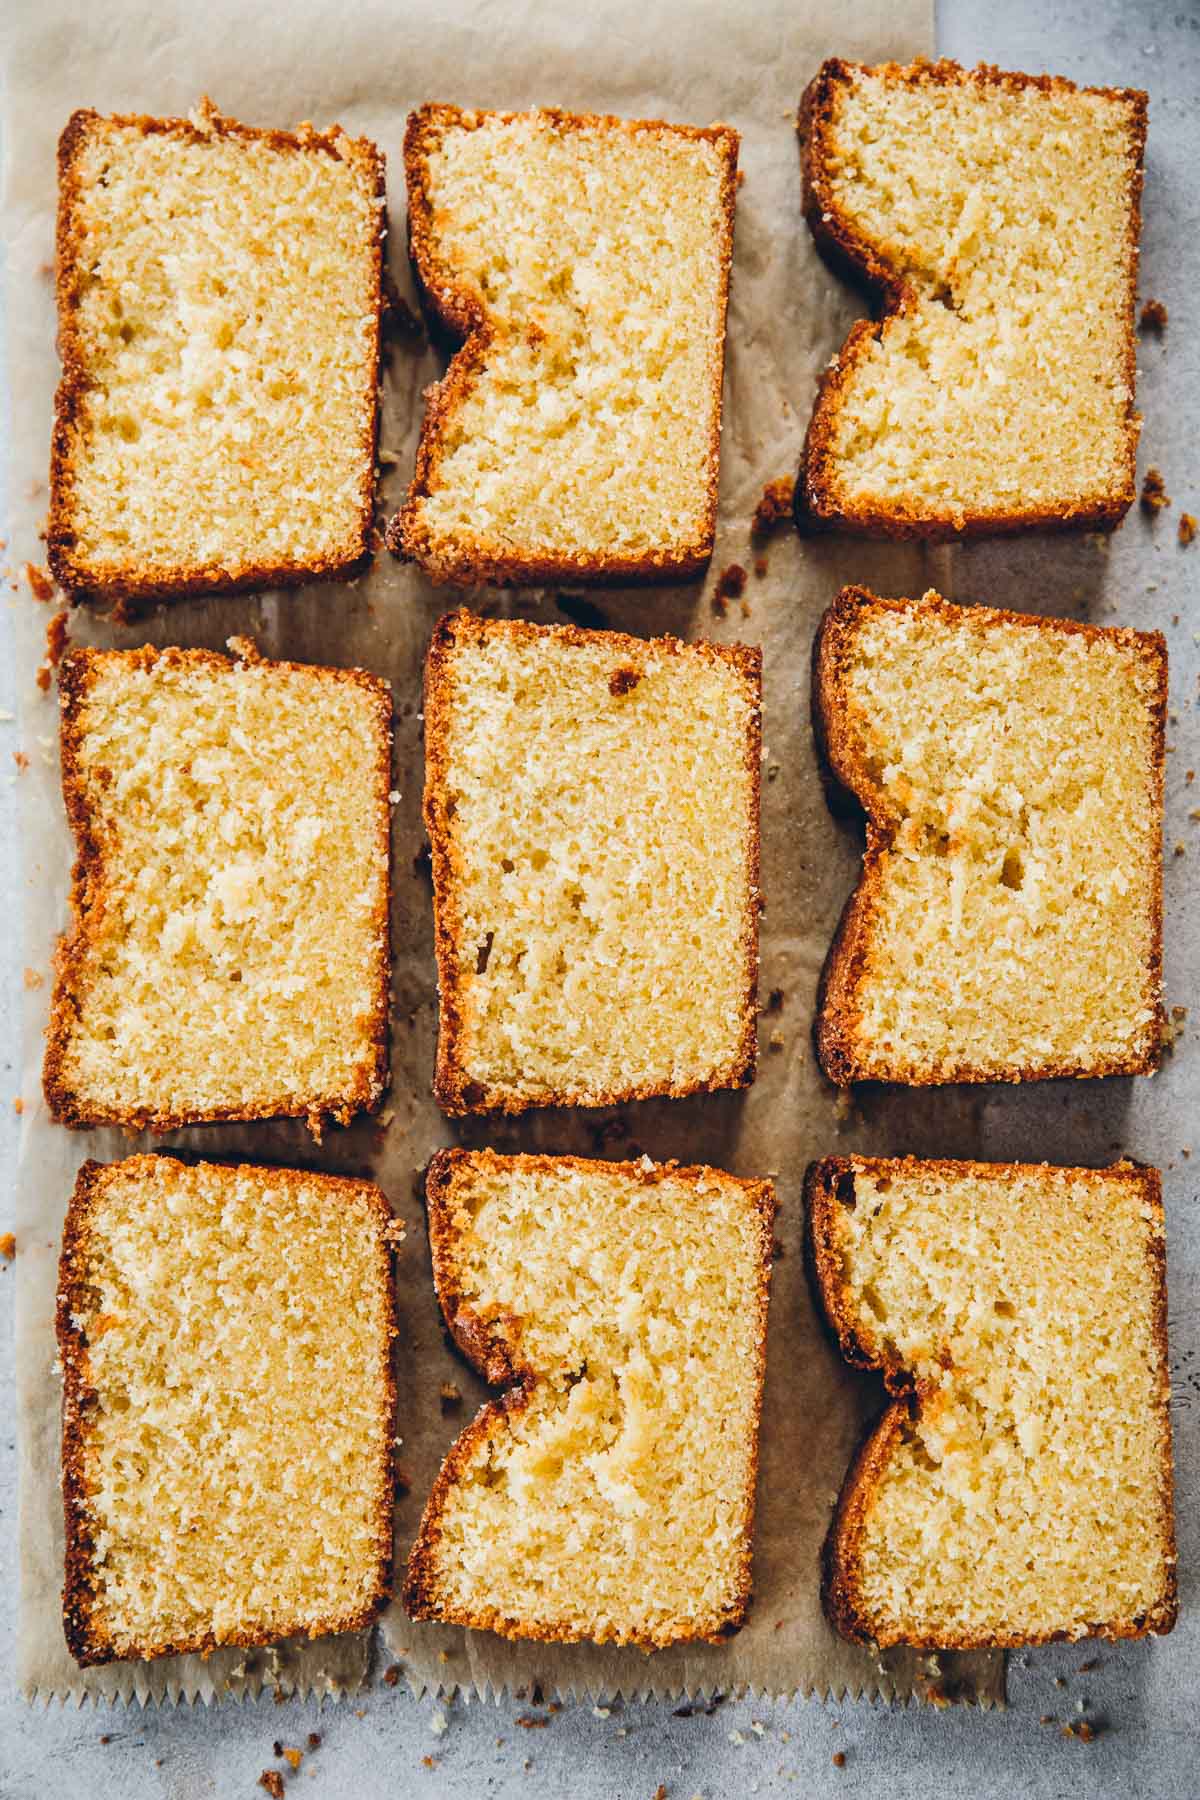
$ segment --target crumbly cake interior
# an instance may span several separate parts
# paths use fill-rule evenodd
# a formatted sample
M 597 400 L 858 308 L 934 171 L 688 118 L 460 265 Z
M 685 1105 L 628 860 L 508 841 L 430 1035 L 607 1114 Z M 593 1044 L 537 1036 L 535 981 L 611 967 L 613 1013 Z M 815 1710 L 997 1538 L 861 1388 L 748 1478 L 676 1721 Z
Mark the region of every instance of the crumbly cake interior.
M 708 1170 L 695 1181 L 595 1168 L 517 1168 L 480 1162 L 457 1180 L 450 1200 L 457 1232 L 453 1269 L 466 1305 L 513 1345 L 513 1355 L 538 1374 L 527 1409 L 498 1423 L 449 1488 L 435 1549 L 434 1591 L 439 1605 L 456 1615 L 485 1613 L 492 1624 L 522 1622 L 525 1634 L 661 1643 L 719 1628 L 747 1585 L 756 1447 L 763 1223 L 743 1186 Z
M 387 835 L 386 703 L 379 692 L 322 671 L 267 663 L 198 664 L 166 655 L 149 667 L 119 653 L 94 657 L 80 719 L 78 770 L 102 871 L 88 880 L 72 949 L 82 957 L 62 1052 L 61 1085 L 101 1111 L 193 1115 L 245 1108 L 300 1111 L 377 1098 L 376 1041 L 386 979 Z
M 882 1641 L 928 1641 L 963 1633 L 1022 1638 L 1060 1632 L 1077 1638 L 1099 1623 L 1133 1620 L 1161 1604 L 1168 1585 L 1170 1444 L 1163 1348 L 1157 1337 L 1162 1218 L 1140 1182 L 1102 1172 L 1040 1169 L 999 1170 L 993 1175 L 855 1166 L 853 1207 L 836 1209 L 836 1235 L 858 1332 L 930 1387 L 869 1504 L 856 1574 L 859 1603 Z
M 895 836 L 881 866 L 881 889 L 869 927 L 866 965 L 855 989 L 854 1051 L 863 1077 L 967 1066 L 1000 1072 L 1135 1059 L 1151 1050 L 1158 1022 L 1154 951 L 1160 858 L 1155 772 L 1159 666 L 1138 640 L 992 622 L 973 611 L 865 608 L 854 621 L 845 675 L 845 726 Z
M 710 477 L 715 476 L 723 334 L 723 207 L 729 157 L 719 144 L 663 128 L 566 121 L 536 114 L 485 118 L 472 129 L 444 127 L 430 148 L 427 171 L 438 262 L 488 316 L 490 340 L 469 392 L 448 419 L 435 482 L 418 510 L 433 543 L 471 538 L 494 552 L 552 556 L 583 552 L 633 559 L 707 539 Z
M 912 305 L 887 320 L 833 411 L 829 478 L 838 506 L 899 505 L 913 514 L 944 514 L 958 527 L 966 516 L 1076 508 L 1133 482 L 1128 410 L 1131 399 L 1132 209 L 1137 163 L 1135 106 L 1125 96 L 981 81 L 968 74 L 950 83 L 856 68 L 850 84 L 837 83 L 829 173 L 832 197 L 856 230 L 879 247 L 916 293 Z
M 286 1184 L 262 1169 L 187 1166 L 166 1158 L 138 1157 L 106 1170 L 86 1224 L 75 1323 L 86 1341 L 85 1375 L 96 1396 L 81 1415 L 82 1465 L 92 1537 L 93 1630 L 119 1657 L 206 1635 L 229 1643 L 353 1621 L 376 1602 L 391 1526 L 379 1516 L 391 1465 L 387 1395 L 391 1307 L 376 1208 L 362 1192 L 293 1176 Z
M 556 638 L 460 637 L 448 669 L 446 796 L 457 863 L 447 902 L 455 922 L 462 1023 L 457 1053 L 466 1077 L 526 1105 L 560 1094 L 584 1102 L 643 1086 L 663 1090 L 728 1079 L 743 1057 L 753 922 L 751 859 L 755 820 L 751 741 L 758 696 L 743 670 L 692 651 L 608 643 L 600 633 L 583 646 Z
M 192 137 L 98 120 L 78 152 L 78 333 L 87 386 L 72 444 L 68 505 L 73 557 L 100 576 L 133 568 L 148 578 L 194 568 L 235 576 L 247 566 L 298 568 L 361 553 L 365 504 L 371 490 L 379 284 L 375 263 L 379 213 L 374 162 L 347 138 L 342 160 L 321 149 L 282 149 L 260 138 Z

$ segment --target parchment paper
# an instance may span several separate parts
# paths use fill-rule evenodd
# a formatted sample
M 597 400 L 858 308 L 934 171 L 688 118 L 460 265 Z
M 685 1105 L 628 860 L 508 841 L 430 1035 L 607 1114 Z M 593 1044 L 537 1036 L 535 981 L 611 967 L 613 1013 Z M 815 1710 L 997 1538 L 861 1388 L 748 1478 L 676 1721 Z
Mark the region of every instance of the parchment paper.
M 946 1093 L 932 1125 L 914 1126 L 902 1094 L 874 1100 L 869 1121 L 841 1120 L 810 1053 L 816 977 L 861 850 L 856 830 L 829 817 L 814 762 L 808 711 L 808 653 L 819 614 L 844 580 L 912 594 L 938 577 L 936 560 L 915 549 L 799 539 L 786 528 L 765 548 L 770 568 L 718 617 L 712 592 L 727 563 L 754 564 L 748 521 L 766 480 L 793 472 L 818 372 L 860 305 L 818 262 L 801 219 L 794 111 L 801 89 L 824 55 L 902 59 L 932 48 L 931 0 L 790 1 L 739 7 L 730 0 L 612 0 L 579 8 L 413 0 L 402 8 L 300 0 L 270 12 L 212 0 L 203 5 L 20 0 L 4 27 L 13 503 L 9 559 L 39 561 L 55 363 L 51 274 L 56 136 L 73 107 L 177 113 L 207 91 L 226 112 L 258 125 L 337 120 L 374 138 L 388 154 L 392 275 L 408 296 L 401 144 L 407 109 L 428 98 L 505 107 L 541 103 L 698 123 L 728 120 L 743 136 L 729 330 L 718 552 L 704 584 L 588 597 L 588 620 L 626 630 L 762 642 L 765 654 L 764 893 L 761 999 L 781 989 L 782 1008 L 763 1018 L 760 1076 L 748 1093 L 467 1124 L 457 1140 L 473 1145 L 696 1160 L 776 1180 L 781 1204 L 772 1298 L 752 1619 L 730 1644 L 658 1653 L 508 1644 L 490 1635 L 411 1624 L 396 1605 L 383 1621 L 386 1650 L 416 1687 L 670 1696 L 734 1689 L 908 1696 L 928 1692 L 929 1661 L 904 1652 L 882 1663 L 836 1639 L 820 1615 L 816 1559 L 834 1493 L 881 1386 L 844 1368 L 815 1319 L 802 1266 L 800 1183 L 808 1159 L 839 1149 L 969 1155 L 978 1149 L 978 1112 L 970 1095 Z M 396 705 L 393 1086 L 382 1116 L 313 1144 L 300 1125 L 209 1126 L 155 1143 L 374 1174 L 411 1227 L 398 1264 L 401 1462 L 411 1490 L 397 1505 L 397 1559 L 406 1553 L 436 1466 L 485 1390 L 444 1344 L 430 1277 L 418 1178 L 432 1150 L 456 1137 L 429 1097 L 436 1015 L 429 888 L 422 870 L 420 668 L 436 616 L 455 600 L 383 553 L 357 584 L 176 605 L 130 627 L 75 612 L 70 633 L 78 641 L 222 646 L 230 633 L 252 631 L 267 654 L 366 666 L 393 681 Z M 49 983 L 27 993 L 19 1236 L 18 1376 L 21 1443 L 21 1680 L 26 1692 L 173 1699 L 272 1686 L 344 1690 L 367 1672 L 366 1638 L 78 1672 L 61 1639 L 57 1381 L 51 1326 L 58 1234 L 76 1166 L 87 1155 L 111 1159 L 139 1147 L 114 1133 L 71 1133 L 47 1121 L 38 1080 Z M 56 704 L 33 684 L 49 613 L 22 585 L 16 598 L 23 663 L 22 740 L 32 764 L 20 780 L 27 874 L 26 961 L 46 976 L 54 934 L 63 926 L 70 848 L 57 789 Z M 380 518 L 391 516 L 411 471 L 424 387 L 441 369 L 432 350 L 395 343 L 384 376 Z M 949 1683 L 990 1703 L 1004 1698 L 1002 1657 L 943 1658 Z M 469 603 L 551 621 L 566 616 L 555 593 L 480 594 Z M 443 1415 L 438 1386 L 449 1380 L 465 1395 L 460 1415 Z

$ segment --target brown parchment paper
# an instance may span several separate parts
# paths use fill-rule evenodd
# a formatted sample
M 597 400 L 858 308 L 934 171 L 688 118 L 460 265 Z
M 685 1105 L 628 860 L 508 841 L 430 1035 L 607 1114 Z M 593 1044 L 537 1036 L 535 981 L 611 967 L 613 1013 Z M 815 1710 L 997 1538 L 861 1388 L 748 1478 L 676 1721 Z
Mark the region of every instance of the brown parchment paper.
M 412 1624 L 396 1604 L 382 1622 L 386 1648 L 416 1687 L 672 1696 L 749 1686 L 772 1693 L 921 1695 L 935 1669 L 909 1652 L 880 1661 L 836 1639 L 819 1612 L 817 1554 L 834 1494 L 865 1420 L 883 1401 L 879 1383 L 846 1370 L 817 1325 L 802 1269 L 800 1183 L 808 1159 L 838 1149 L 971 1155 L 979 1139 L 972 1099 L 949 1093 L 915 1115 L 902 1095 L 873 1100 L 870 1118 L 842 1120 L 813 1063 L 809 1033 L 818 971 L 861 851 L 856 831 L 826 811 L 809 728 L 808 663 L 815 622 L 841 582 L 857 579 L 892 593 L 919 593 L 938 573 L 921 550 L 831 540 L 803 543 L 785 528 L 767 546 L 751 546 L 748 520 L 766 480 L 793 472 L 818 372 L 861 306 L 818 262 L 801 219 L 794 111 L 801 90 L 823 56 L 906 57 L 932 49 L 931 0 L 808 0 L 739 6 L 728 0 L 608 0 L 582 8 L 413 0 L 403 6 L 299 0 L 269 8 L 115 0 L 91 10 L 66 0 L 20 0 L 3 21 L 10 373 L 12 398 L 10 560 L 39 562 L 55 362 L 52 281 L 55 138 L 73 107 L 176 113 L 208 91 L 223 110 L 258 125 L 334 120 L 374 138 L 388 155 L 392 275 L 408 296 L 401 142 L 407 109 L 429 98 L 507 107 L 536 103 L 738 127 L 742 148 L 725 390 L 720 526 L 712 572 L 703 584 L 565 600 L 576 618 L 625 630 L 761 642 L 765 655 L 762 1001 L 778 988 L 783 1005 L 763 1019 L 760 1076 L 748 1093 L 450 1126 L 429 1097 L 436 1018 L 429 887 L 422 866 L 420 673 L 434 620 L 455 599 L 383 553 L 358 583 L 176 605 L 128 627 L 76 611 L 70 629 L 76 641 L 222 646 L 231 633 L 252 631 L 267 654 L 366 666 L 393 681 L 396 706 L 392 1090 L 381 1116 L 313 1144 L 299 1125 L 213 1126 L 157 1140 L 157 1145 L 374 1174 L 411 1227 L 398 1260 L 401 1465 L 410 1490 L 397 1502 L 397 1554 L 404 1557 L 439 1460 L 485 1391 L 445 1345 L 430 1278 L 418 1173 L 442 1143 L 698 1160 L 777 1181 L 780 1204 L 763 1426 L 754 1605 L 748 1627 L 728 1644 L 663 1652 L 510 1644 L 490 1635 Z M 366 1676 L 367 1637 L 78 1672 L 62 1641 L 57 1372 L 51 1327 L 58 1237 L 76 1166 L 87 1155 L 111 1159 L 139 1146 L 110 1132 L 70 1133 L 47 1121 L 38 1080 L 49 984 L 27 992 L 19 1209 L 18 1399 L 21 1443 L 21 1681 L 26 1693 L 171 1700 L 274 1687 L 341 1692 Z M 56 704 L 33 683 L 49 612 L 22 587 L 17 598 L 23 743 L 32 761 L 20 784 L 27 879 L 26 962 L 44 976 L 63 919 L 71 850 L 57 788 Z M 424 388 L 442 366 L 429 347 L 393 343 L 383 377 L 380 519 L 399 504 L 412 464 Z M 990 1703 L 1004 1698 L 1002 1657 L 942 1658 L 950 1685 Z M 565 617 L 561 595 L 476 593 L 469 604 L 549 620 Z M 770 567 L 719 617 L 712 596 L 721 569 L 764 553 Z M 438 1394 L 444 1380 L 462 1389 L 462 1413 L 444 1416 Z

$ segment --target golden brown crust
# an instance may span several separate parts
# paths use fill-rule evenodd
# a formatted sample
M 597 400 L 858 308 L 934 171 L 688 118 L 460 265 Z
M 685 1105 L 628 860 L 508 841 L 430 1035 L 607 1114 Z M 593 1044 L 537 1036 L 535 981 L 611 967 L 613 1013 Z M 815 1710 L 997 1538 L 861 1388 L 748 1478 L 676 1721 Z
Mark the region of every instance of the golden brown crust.
M 824 62 L 802 97 L 798 119 L 802 166 L 802 209 L 819 250 L 835 271 L 865 285 L 879 300 L 879 318 L 855 322 L 842 348 L 823 375 L 806 438 L 794 494 L 795 523 L 804 532 L 832 527 L 870 537 L 934 541 L 1035 530 L 1114 529 L 1132 504 L 1136 494 L 1135 463 L 1141 418 L 1135 411 L 1136 351 L 1135 305 L 1148 99 L 1143 90 L 1078 87 L 1064 78 L 1008 72 L 984 64 L 971 71 L 951 61 L 878 64 L 868 72 L 912 83 L 947 86 L 971 83 L 1008 89 L 1037 88 L 1050 93 L 1091 93 L 1126 102 L 1132 109 L 1132 139 L 1135 167 L 1130 193 L 1125 344 L 1122 371 L 1129 396 L 1126 406 L 1126 471 L 1120 487 L 1077 508 L 1030 508 L 958 515 L 930 512 L 924 503 L 845 504 L 836 497 L 834 437 L 838 410 L 872 344 L 880 338 L 888 319 L 912 308 L 918 296 L 903 274 L 904 259 L 893 245 L 868 237 L 840 205 L 831 176 L 838 93 L 868 67 L 834 58 Z
M 393 1468 L 397 1397 L 390 1345 L 397 1332 L 388 1230 L 395 1221 L 385 1196 L 374 1184 L 351 1178 L 242 1163 L 218 1165 L 232 1175 L 262 1177 L 291 1188 L 319 1185 L 337 1205 L 363 1204 L 380 1225 L 378 1244 L 381 1285 L 387 1309 L 380 1417 L 382 1456 L 377 1485 L 378 1574 L 372 1601 L 351 1616 L 299 1620 L 285 1630 L 214 1635 L 211 1631 L 139 1646 L 136 1652 L 117 1650 L 98 1615 L 94 1527 L 89 1504 L 89 1426 L 98 1396 L 90 1381 L 85 1320 L 89 1303 L 89 1245 L 94 1210 L 112 1171 L 189 1166 L 176 1157 L 137 1155 L 114 1165 L 85 1160 L 78 1173 L 63 1229 L 56 1303 L 56 1334 L 63 1375 L 62 1436 L 62 1486 L 65 1524 L 64 1633 L 71 1654 L 80 1666 L 177 1654 L 209 1652 L 221 1646 L 257 1646 L 271 1643 L 288 1634 L 318 1636 L 367 1628 L 391 1596 L 392 1587 L 394 1479 Z
M 860 1080 L 888 1079 L 914 1086 L 1154 1073 L 1160 1063 L 1163 1024 L 1161 860 L 1156 856 L 1157 881 L 1152 904 L 1152 943 L 1147 976 L 1154 1011 L 1142 1052 L 1076 1064 L 1030 1064 L 1014 1070 L 957 1063 L 921 1068 L 897 1065 L 882 1072 L 864 1062 L 858 1042 L 861 985 L 868 968 L 873 924 L 885 883 L 884 868 L 898 822 L 879 783 L 855 747 L 845 711 L 845 686 L 856 626 L 865 608 L 915 615 L 935 615 L 958 625 L 991 629 L 1012 627 L 1121 642 L 1155 671 L 1154 744 L 1147 812 L 1162 821 L 1167 699 L 1167 653 L 1163 634 L 1104 627 L 980 606 L 965 609 L 932 593 L 920 599 L 882 598 L 863 587 L 845 587 L 824 614 L 814 642 L 812 700 L 814 727 L 820 759 L 839 785 L 852 794 L 866 814 L 866 840 L 861 875 L 843 910 L 820 980 L 814 1033 L 820 1065 L 830 1080 L 841 1087 Z
M 761 651 L 758 647 L 684 641 L 671 637 L 642 640 L 616 631 L 587 631 L 574 626 L 539 626 L 523 620 L 487 620 L 463 610 L 442 616 L 431 638 L 425 666 L 424 697 L 426 767 L 424 817 L 430 841 L 434 892 L 434 923 L 440 1009 L 434 1096 L 447 1115 L 495 1111 L 516 1113 L 538 1106 L 567 1105 L 603 1106 L 665 1095 L 675 1097 L 752 1084 L 756 1068 L 760 855 L 761 723 Z M 461 643 L 520 642 L 535 638 L 552 639 L 564 649 L 602 646 L 635 672 L 643 667 L 648 652 L 694 656 L 733 668 L 751 687 L 754 699 L 745 755 L 751 787 L 747 869 L 747 898 L 743 937 L 746 977 L 740 1042 L 729 1069 L 706 1081 L 665 1085 L 648 1083 L 602 1093 L 549 1092 L 533 1098 L 501 1085 L 486 1087 L 468 1077 L 462 1061 L 466 994 L 458 946 L 462 938 L 456 898 L 463 874 L 463 860 L 447 799 L 451 751 L 451 699 L 454 654 Z
M 767 1315 L 774 1246 L 775 1193 L 772 1183 L 735 1177 L 702 1165 L 620 1163 L 570 1156 L 504 1155 L 455 1149 L 436 1152 L 427 1169 L 426 1198 L 434 1281 L 447 1329 L 468 1362 L 490 1385 L 504 1390 L 484 1405 L 449 1450 L 430 1493 L 409 1559 L 401 1597 L 409 1616 L 493 1631 L 502 1636 L 548 1642 L 580 1641 L 569 1628 L 512 1618 L 482 1605 L 475 1611 L 448 1606 L 438 1595 L 437 1556 L 444 1508 L 457 1482 L 475 1459 L 480 1445 L 503 1434 L 510 1421 L 527 1408 L 544 1373 L 521 1356 L 521 1318 L 512 1315 L 481 1319 L 463 1297 L 454 1198 L 455 1183 L 480 1168 L 490 1173 L 567 1170 L 628 1177 L 644 1185 L 669 1180 L 693 1185 L 713 1177 L 737 1186 L 754 1212 L 758 1244 L 758 1316 L 755 1405 L 745 1499 L 742 1569 L 736 1595 L 722 1615 L 684 1635 L 655 1637 L 635 1632 L 618 1637 L 611 1627 L 588 1641 L 630 1643 L 649 1651 L 682 1641 L 723 1642 L 743 1626 L 752 1597 L 752 1558 L 759 1459 L 759 1433 L 766 1352 Z
M 243 641 L 244 653 L 236 658 L 198 649 L 144 647 L 130 651 L 102 651 L 80 646 L 67 653 L 59 667 L 61 769 L 64 806 L 77 845 L 70 897 L 71 921 L 54 954 L 54 975 L 42 1087 L 51 1114 L 59 1123 L 76 1128 L 110 1125 L 163 1132 L 196 1123 L 290 1117 L 304 1118 L 318 1138 L 326 1121 L 347 1125 L 358 1111 L 374 1111 L 380 1104 L 388 1082 L 388 1034 L 391 966 L 390 925 L 392 701 L 388 684 L 364 671 L 279 662 L 268 666 L 354 685 L 370 696 L 376 706 L 378 727 L 375 777 L 379 814 L 379 846 L 386 859 L 387 877 L 373 917 L 379 944 L 370 1021 L 370 1050 L 350 1087 L 343 1093 L 315 1094 L 301 1100 L 261 1101 L 211 1110 L 105 1108 L 73 1089 L 65 1072 L 67 1049 L 87 993 L 86 964 L 93 919 L 103 916 L 108 888 L 107 857 L 120 850 L 98 834 L 80 762 L 86 702 L 96 669 L 107 658 L 137 669 L 203 667 L 228 671 L 249 658 L 249 641 Z
M 383 154 L 367 139 L 351 139 L 336 126 L 320 133 L 305 125 L 294 132 L 249 127 L 223 117 L 206 101 L 201 105 L 202 127 L 190 119 L 100 114 L 89 108 L 75 111 L 61 135 L 58 147 L 59 194 L 56 239 L 56 286 L 61 377 L 56 394 L 51 453 L 47 559 L 55 578 L 74 600 L 94 599 L 140 605 L 157 600 L 270 588 L 351 576 L 370 561 L 378 426 L 378 381 L 383 319 L 383 244 L 386 234 L 386 172 Z M 357 542 L 342 551 L 303 563 L 246 563 L 232 573 L 225 565 L 182 565 L 168 572 L 136 566 L 93 568 L 76 556 L 72 515 L 77 441 L 84 428 L 79 414 L 90 383 L 79 331 L 77 314 L 86 273 L 81 266 L 78 157 L 90 131 L 97 126 L 138 129 L 143 135 L 162 134 L 190 144 L 220 138 L 260 143 L 286 153 L 327 155 L 339 161 L 359 160 L 369 172 L 379 204 L 377 228 L 373 242 L 375 300 L 374 339 L 369 382 L 362 399 L 362 500 Z
M 913 1376 L 886 1341 L 871 1329 L 845 1283 L 838 1227 L 840 1212 L 853 1207 L 856 1172 L 897 1178 L 928 1173 L 965 1178 L 1038 1175 L 1044 1178 L 1125 1180 L 1139 1192 L 1153 1222 L 1146 1238 L 1155 1296 L 1152 1332 L 1160 1370 L 1163 1447 L 1160 1524 L 1166 1567 L 1165 1589 L 1156 1607 L 1131 1619 L 1090 1623 L 1085 1635 L 1115 1640 L 1171 1631 L 1178 1612 L 1171 1438 L 1164 1220 L 1159 1170 L 1123 1161 L 1102 1170 L 948 1159 L 829 1157 L 809 1165 L 805 1179 L 806 1248 L 811 1275 L 827 1322 L 846 1361 L 856 1368 L 880 1370 L 892 1401 L 868 1429 L 845 1476 L 822 1552 L 822 1601 L 832 1626 L 849 1640 L 882 1648 L 902 1643 L 915 1648 L 953 1650 L 1006 1648 L 1065 1639 L 1065 1632 L 1000 1636 L 981 1633 L 949 1634 L 930 1639 L 897 1630 L 881 1630 L 862 1600 L 858 1574 L 865 1526 L 898 1443 L 914 1420 L 927 1419 L 945 1402 L 942 1394 Z
M 538 109 L 535 116 L 562 131 L 603 128 L 629 134 L 650 131 L 717 144 L 725 155 L 719 226 L 720 284 L 719 289 L 720 349 L 713 377 L 713 419 L 708 470 L 704 480 L 707 505 L 704 520 L 693 545 L 671 546 L 641 557 L 620 557 L 601 552 L 566 551 L 554 557 L 495 550 L 483 541 L 466 539 L 451 549 L 436 544 L 422 517 L 422 502 L 437 489 L 447 436 L 495 337 L 495 325 L 476 294 L 440 254 L 438 230 L 429 193 L 428 160 L 448 130 L 473 130 L 492 122 L 507 123 L 527 115 L 473 110 L 431 103 L 408 116 L 404 156 L 408 195 L 409 249 L 425 309 L 441 336 L 458 347 L 443 378 L 428 389 L 413 479 L 404 505 L 387 528 L 386 543 L 395 556 L 416 562 L 434 582 L 460 585 L 542 585 L 560 580 L 601 585 L 639 585 L 676 580 L 702 573 L 711 558 L 717 514 L 725 325 L 732 254 L 739 135 L 727 126 L 700 128 L 650 121 L 625 121 L 609 115 L 573 114 L 554 108 Z

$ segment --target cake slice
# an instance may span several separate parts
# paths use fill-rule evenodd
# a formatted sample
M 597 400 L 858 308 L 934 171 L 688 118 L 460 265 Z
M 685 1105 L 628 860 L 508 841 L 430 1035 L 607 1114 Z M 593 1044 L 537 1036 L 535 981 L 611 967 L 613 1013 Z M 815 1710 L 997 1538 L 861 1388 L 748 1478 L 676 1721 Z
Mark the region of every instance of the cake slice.
M 410 1615 L 546 1641 L 594 1640 L 652 1648 L 694 1639 L 718 1640 L 741 1627 L 749 1604 L 759 1418 L 775 1200 L 770 1182 L 740 1180 L 711 1168 L 449 1151 L 435 1155 L 426 1180 L 434 1279 L 449 1330 L 467 1358 L 502 1395 L 482 1408 L 451 1449 L 432 1490 L 408 1564 L 404 1600 Z
M 426 821 L 431 843 L 441 1015 L 434 1094 L 447 1112 L 521 1110 L 534 1105 L 592 1105 L 747 1084 L 753 1077 L 756 1036 L 761 659 L 759 650 L 482 619 L 463 611 L 442 619 L 431 642 L 425 679 Z
M 44 1072 L 45 1094 L 54 1117 L 71 1126 L 115 1125 L 163 1130 L 206 1120 L 298 1116 L 319 1133 L 324 1118 L 346 1123 L 356 1111 L 379 1103 L 387 1077 L 391 703 L 387 684 L 364 672 L 261 661 L 247 639 L 232 639 L 238 660 L 199 650 L 70 651 L 60 673 L 63 792 L 77 847 L 70 930 L 59 946 Z
M 141 599 L 273 586 L 346 573 L 366 555 L 373 516 L 385 167 L 375 145 L 332 129 L 255 130 L 223 118 L 206 101 L 188 120 L 74 113 L 60 141 L 57 282 L 62 370 L 53 440 L 48 548 L 51 569 L 65 588 L 103 598 Z
M 852 1157 L 827 1159 L 809 1168 L 806 1187 L 812 1262 L 824 1310 L 849 1362 L 882 1371 L 893 1400 L 869 1434 L 844 1483 L 824 1553 L 824 1601 L 831 1621 L 848 1639 L 884 1646 L 979 1649 L 1096 1635 L 1116 1639 L 1171 1630 L 1176 1617 L 1176 1557 L 1173 1516 L 1163 1208 L 1158 1171 L 1123 1163 L 1100 1169 Z
M 882 318 L 856 324 L 825 377 L 810 426 L 795 495 L 798 522 L 884 536 L 936 538 L 1052 527 L 1111 527 L 1121 520 L 1135 496 L 1135 298 L 1147 97 L 1138 90 L 1081 89 L 1062 79 L 961 68 L 949 62 L 869 66 L 826 61 L 804 96 L 801 112 L 805 214 L 821 251 L 880 295 Z
M 861 877 L 843 915 L 825 968 L 817 1024 L 818 1051 L 826 1075 L 840 1085 L 867 1078 L 915 1084 L 1149 1073 L 1158 1065 L 1161 1041 L 1161 831 L 1167 670 L 1162 636 L 947 603 L 931 592 L 921 600 L 882 600 L 862 589 L 846 588 L 825 615 L 814 651 L 814 714 L 832 772 L 867 810 L 867 842 Z
M 726 304 L 731 260 L 738 135 L 725 126 L 703 129 L 545 110 L 511 114 L 429 105 L 410 116 L 405 144 L 410 250 L 427 309 L 459 348 L 444 379 L 429 390 L 413 484 L 387 536 L 390 547 L 439 582 L 533 584 L 554 580 L 626 582 L 668 580 L 700 572 L 711 556 L 716 518 Z
M 61 1254 L 57 1328 L 63 1372 L 63 1486 L 66 1530 L 65 1633 L 72 1655 L 82 1665 L 351 1630 L 368 1624 L 389 1594 L 392 1547 L 394 1396 L 390 1346 L 395 1331 L 389 1244 L 401 1231 L 379 1189 L 365 1182 L 286 1169 L 185 1162 L 141 1154 L 111 1165 L 84 1163 L 69 1206 Z

